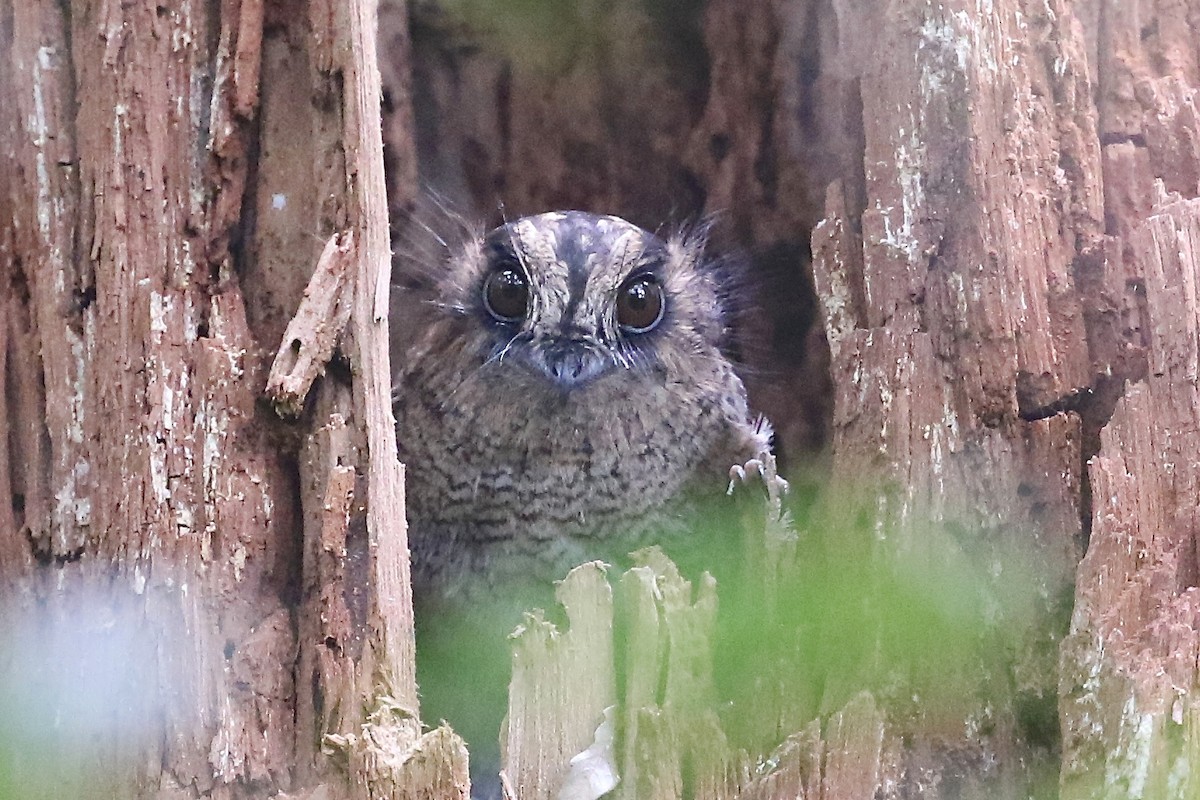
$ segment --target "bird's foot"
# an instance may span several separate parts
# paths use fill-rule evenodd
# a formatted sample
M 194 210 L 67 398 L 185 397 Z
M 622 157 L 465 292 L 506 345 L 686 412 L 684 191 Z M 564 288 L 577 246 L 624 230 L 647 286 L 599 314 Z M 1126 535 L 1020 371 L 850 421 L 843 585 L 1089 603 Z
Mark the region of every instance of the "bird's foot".
M 735 464 L 730 468 L 727 494 L 732 496 L 738 487 L 759 484 L 765 489 L 769 503 L 773 505 L 781 502 L 789 487 L 787 480 L 778 475 L 776 461 L 774 454 L 764 453 L 741 464 Z

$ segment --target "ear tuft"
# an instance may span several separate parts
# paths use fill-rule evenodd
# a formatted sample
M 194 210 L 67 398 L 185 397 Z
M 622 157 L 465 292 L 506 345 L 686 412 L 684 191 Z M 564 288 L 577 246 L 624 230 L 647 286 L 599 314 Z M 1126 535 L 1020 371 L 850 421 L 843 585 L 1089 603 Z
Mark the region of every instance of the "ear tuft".
M 696 297 L 707 296 L 716 309 L 715 322 L 718 331 L 712 340 L 727 356 L 737 360 L 741 349 L 737 329 L 756 305 L 757 290 L 750 259 L 741 251 L 724 243 L 728 238 L 721 235 L 721 220 L 719 214 L 709 214 L 693 223 L 680 226 L 668 239 L 668 250 L 672 255 L 670 268 L 676 271 L 677 286 L 702 283 L 704 288 L 695 287 Z
M 471 255 L 479 251 L 483 233 L 482 227 L 454 208 L 446 198 L 426 187 L 414 201 L 412 209 L 393 223 L 393 250 L 392 283 L 402 291 L 412 293 L 424 300 L 446 305 L 455 305 L 461 302 L 463 290 L 477 279 L 478 259 Z

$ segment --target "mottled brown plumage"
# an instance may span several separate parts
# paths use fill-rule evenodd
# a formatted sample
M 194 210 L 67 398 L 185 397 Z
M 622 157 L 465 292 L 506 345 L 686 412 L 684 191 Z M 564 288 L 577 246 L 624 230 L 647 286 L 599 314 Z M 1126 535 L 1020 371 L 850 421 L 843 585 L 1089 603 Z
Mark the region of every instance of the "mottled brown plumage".
M 463 586 L 491 585 L 516 575 L 549 582 L 583 559 L 609 556 L 683 530 L 697 495 L 721 496 L 731 465 L 744 462 L 766 449 L 766 428 L 751 421 L 743 385 L 721 348 L 727 326 L 719 281 L 705 261 L 703 235 L 676 235 L 664 240 L 621 219 L 578 212 L 554 212 L 523 218 L 447 248 L 440 264 L 400 270 L 420 301 L 403 306 L 397 366 L 396 417 L 401 460 L 407 465 L 407 504 L 417 590 L 457 593 Z M 647 328 L 655 299 L 661 293 L 661 318 Z M 522 279 L 528 293 L 521 303 Z
M 497 731 L 504 712 L 508 653 L 505 638 L 525 608 L 551 603 L 551 585 L 574 565 L 596 557 L 615 562 L 636 547 L 659 542 L 674 556 L 695 548 L 702 568 L 718 567 L 704 536 L 721 538 L 716 549 L 727 553 L 735 529 L 698 517 L 723 503 L 731 468 L 766 450 L 767 426 L 751 422 L 743 385 L 720 347 L 727 334 L 721 282 L 705 255 L 702 233 L 661 239 L 616 217 L 556 211 L 516 220 L 485 235 L 472 232 L 448 242 L 430 230 L 425 240 L 439 243 L 433 253 L 408 240 L 398 256 L 399 289 L 394 310 L 397 433 L 406 479 L 418 631 L 418 676 L 426 719 L 446 718 L 470 742 L 476 798 L 499 797 Z

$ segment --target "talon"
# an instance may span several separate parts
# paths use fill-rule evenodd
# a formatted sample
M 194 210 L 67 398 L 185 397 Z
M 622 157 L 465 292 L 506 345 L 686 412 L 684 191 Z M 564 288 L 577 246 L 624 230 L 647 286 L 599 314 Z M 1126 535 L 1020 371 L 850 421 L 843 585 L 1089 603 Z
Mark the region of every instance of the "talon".
M 737 485 L 746 483 L 746 472 L 742 465 L 735 464 L 729 468 L 729 483 L 727 489 L 727 495 L 732 495 Z
M 738 485 L 746 485 L 753 480 L 758 480 L 766 491 L 767 497 L 772 501 L 776 501 L 786 495 L 790 488 L 788 481 L 777 474 L 773 456 L 768 454 L 759 457 L 750 459 L 743 464 L 734 464 L 729 471 L 730 480 L 727 490 L 727 495 L 732 495 Z
M 760 458 L 752 458 L 744 463 L 731 466 L 729 473 L 730 480 L 727 490 L 727 495 L 732 495 L 738 485 L 746 485 L 753 480 L 761 480 L 766 487 L 770 482 L 767 465 Z

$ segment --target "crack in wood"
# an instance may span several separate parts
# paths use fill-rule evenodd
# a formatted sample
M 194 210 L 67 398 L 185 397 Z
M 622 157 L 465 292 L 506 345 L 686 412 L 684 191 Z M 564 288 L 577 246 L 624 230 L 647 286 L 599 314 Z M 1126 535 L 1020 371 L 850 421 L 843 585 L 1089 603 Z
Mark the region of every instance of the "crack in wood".
M 1031 407 L 1025 407 L 1021 400 L 1021 393 L 1018 391 L 1018 414 L 1021 420 L 1029 422 L 1043 420 L 1063 413 L 1074 412 L 1082 413 L 1085 408 L 1093 402 L 1095 392 L 1089 385 L 1075 389 L 1047 404 Z

